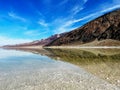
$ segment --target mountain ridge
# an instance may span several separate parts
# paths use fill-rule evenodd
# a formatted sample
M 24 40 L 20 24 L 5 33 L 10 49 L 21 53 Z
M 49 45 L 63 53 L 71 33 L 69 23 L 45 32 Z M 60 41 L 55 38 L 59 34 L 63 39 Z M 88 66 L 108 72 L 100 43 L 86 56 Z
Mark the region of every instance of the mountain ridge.
M 63 36 L 55 40 L 47 45 L 48 46 L 54 46 L 67 45 L 74 42 L 79 41 L 80 44 L 88 43 L 94 41 L 96 38 L 99 42 L 100 40 L 111 39 L 120 41 L 120 9 L 116 9 L 118 10 L 113 11 L 102 16 L 97 18 L 97 19 L 94 20 L 89 22 L 81 27 L 67 33 Z
M 99 41 L 104 40 L 105 43 L 107 43 L 108 46 L 108 42 L 106 42 L 105 41 L 105 40 L 108 41 L 109 39 L 113 40 L 118 40 L 117 41 L 120 42 L 120 9 L 116 9 L 118 10 L 115 10 L 106 14 L 95 19 L 87 23 L 81 27 L 78 28 L 69 32 L 67 32 L 59 34 L 52 35 L 52 36 L 45 39 L 38 40 L 28 43 L 19 44 L 15 45 L 7 45 L 3 47 L 18 47 L 35 46 L 54 46 L 71 45 L 73 43 L 78 43 L 80 45 L 93 42 L 96 40 L 99 42 Z M 115 42 L 116 44 L 117 42 L 115 41 Z M 114 41 L 112 42 L 114 43 Z M 119 44 L 118 46 L 120 46 Z

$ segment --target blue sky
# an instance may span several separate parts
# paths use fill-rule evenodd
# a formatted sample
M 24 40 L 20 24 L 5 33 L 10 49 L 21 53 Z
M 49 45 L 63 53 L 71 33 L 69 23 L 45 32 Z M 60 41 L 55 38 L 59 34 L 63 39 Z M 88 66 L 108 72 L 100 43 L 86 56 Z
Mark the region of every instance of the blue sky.
M 54 34 L 58 33 L 67 32 L 72 30 L 83 25 L 91 20 L 92 20 L 106 13 L 116 9 L 119 8 L 120 8 L 120 0 L 0 0 L 0 45 L 11 44 L 13 44 L 27 42 L 34 40 L 38 40 L 44 38 L 46 38 Z

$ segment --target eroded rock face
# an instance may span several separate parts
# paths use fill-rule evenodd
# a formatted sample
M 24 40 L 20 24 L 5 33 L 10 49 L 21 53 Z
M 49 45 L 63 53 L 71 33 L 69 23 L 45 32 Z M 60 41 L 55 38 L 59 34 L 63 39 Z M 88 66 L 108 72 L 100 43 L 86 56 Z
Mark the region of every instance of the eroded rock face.
M 111 39 L 120 40 L 120 26 L 118 25 L 119 26 L 111 25 L 110 27 L 101 34 L 99 35 L 98 40 L 109 39 Z
M 78 42 L 79 42 L 79 44 L 91 42 L 95 40 L 95 39 L 100 40 L 110 39 L 119 40 L 120 42 L 120 9 L 118 10 L 116 10 L 110 13 L 104 15 L 90 22 L 83 26 L 72 31 L 67 33 L 63 36 L 59 38 L 48 44 L 49 45 L 64 45 L 73 43 Z

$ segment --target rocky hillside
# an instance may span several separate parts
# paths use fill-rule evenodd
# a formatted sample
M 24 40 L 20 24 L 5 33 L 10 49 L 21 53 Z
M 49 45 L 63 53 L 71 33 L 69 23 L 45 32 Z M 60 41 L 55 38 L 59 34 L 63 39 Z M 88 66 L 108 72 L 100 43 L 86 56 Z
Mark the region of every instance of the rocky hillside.
M 67 33 L 59 38 L 54 40 L 54 41 L 46 45 L 49 46 L 64 45 L 69 45 L 74 43 L 78 43 L 81 44 L 91 42 L 97 39 L 99 41 L 107 39 L 111 39 L 120 41 L 120 9 L 118 10 L 116 10 L 110 13 L 108 13 L 90 22 L 83 26 L 72 31 Z

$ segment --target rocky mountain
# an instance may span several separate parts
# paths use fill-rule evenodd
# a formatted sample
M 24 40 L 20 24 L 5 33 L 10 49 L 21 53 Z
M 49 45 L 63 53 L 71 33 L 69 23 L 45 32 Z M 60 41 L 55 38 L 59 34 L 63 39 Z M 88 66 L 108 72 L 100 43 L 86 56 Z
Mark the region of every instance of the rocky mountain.
M 106 14 L 88 23 L 83 26 L 72 31 L 67 33 L 59 38 L 55 39 L 55 40 L 48 44 L 46 45 L 49 46 L 65 45 L 78 44 L 82 44 L 91 42 L 95 40 L 101 41 L 102 40 L 111 39 L 120 41 L 120 9 L 116 10 L 112 12 Z

